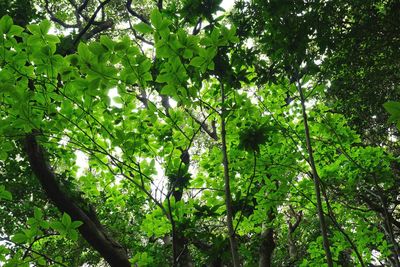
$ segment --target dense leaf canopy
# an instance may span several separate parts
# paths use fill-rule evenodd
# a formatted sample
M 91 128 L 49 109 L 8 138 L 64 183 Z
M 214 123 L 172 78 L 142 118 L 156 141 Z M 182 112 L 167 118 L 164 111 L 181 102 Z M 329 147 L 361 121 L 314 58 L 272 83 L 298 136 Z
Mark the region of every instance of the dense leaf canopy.
M 228 11 L 221 8 L 227 1 L 213 0 L 151 1 L 0 0 L 0 209 L 0 266 L 261 266 L 400 266 L 400 169 L 397 128 L 400 124 L 399 80 L 400 42 L 398 35 L 400 29 L 399 2 L 394 0 L 322 1 L 237 1 Z

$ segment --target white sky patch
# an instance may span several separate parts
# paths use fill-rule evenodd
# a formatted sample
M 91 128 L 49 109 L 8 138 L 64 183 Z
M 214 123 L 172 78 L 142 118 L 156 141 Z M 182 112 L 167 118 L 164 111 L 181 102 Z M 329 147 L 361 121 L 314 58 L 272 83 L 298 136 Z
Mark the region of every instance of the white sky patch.
M 108 95 L 110 99 L 110 106 L 113 107 L 122 108 L 123 105 L 120 103 L 116 102 L 116 99 L 120 97 L 120 94 L 119 96 L 117 88 L 113 88 L 109 90 Z
M 77 177 L 79 177 L 83 175 L 86 170 L 87 170 L 89 166 L 88 161 L 88 156 L 83 152 L 79 150 L 77 150 L 76 152 L 75 150 L 76 160 L 76 166 L 78 166 Z
M 169 99 L 169 105 L 172 107 L 170 108 L 174 108 L 177 107 L 177 103 L 174 99 L 170 98 Z
M 314 99 L 309 99 L 311 100 L 307 100 L 305 103 L 305 105 L 307 109 L 310 109 L 318 102 Z
M 235 1 L 233 0 L 223 0 L 221 4 L 221 7 L 225 9 L 226 12 L 228 12 L 233 8 Z
M 65 147 L 68 143 L 70 139 L 68 136 L 64 135 L 60 140 L 58 143 L 60 146 L 64 146 Z
M 151 192 L 153 196 L 161 202 L 165 200 L 165 196 L 168 192 L 168 184 L 164 169 L 158 161 L 155 161 L 155 165 L 154 165 L 157 172 L 154 179 L 153 178 L 153 182 L 151 185 Z
M 250 38 L 249 37 L 246 41 L 245 46 L 246 44 L 246 47 L 250 49 L 250 48 L 254 47 L 254 39 Z

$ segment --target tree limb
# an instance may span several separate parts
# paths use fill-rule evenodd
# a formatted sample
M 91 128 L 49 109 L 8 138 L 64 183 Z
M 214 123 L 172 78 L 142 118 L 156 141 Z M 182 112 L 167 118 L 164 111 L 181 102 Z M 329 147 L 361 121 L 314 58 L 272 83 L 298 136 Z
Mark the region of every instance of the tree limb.
M 131 6 L 132 2 L 132 0 L 127 0 L 126 5 L 126 7 L 129 13 L 133 16 L 137 18 L 144 23 L 150 25 L 150 22 L 142 15 L 133 10 Z
M 333 267 L 333 262 L 328 236 L 327 230 L 327 226 L 325 221 L 321 198 L 320 183 L 320 179 L 316 167 L 314 160 L 313 152 L 310 135 L 308 123 L 308 118 L 305 105 L 305 101 L 303 91 L 299 80 L 296 76 L 297 82 L 297 88 L 300 96 L 302 111 L 303 122 L 307 149 L 309 156 L 309 161 L 308 161 L 312 171 L 312 175 L 314 184 L 314 188 L 316 196 L 317 204 L 317 208 L 320 225 L 321 234 L 323 239 L 323 246 L 325 251 L 328 267 Z
M 102 2 L 101 2 L 99 6 L 98 6 L 93 14 L 89 20 L 86 25 L 79 33 L 74 41 L 74 45 L 77 45 L 78 43 L 85 34 L 93 24 L 98 13 L 103 7 L 111 1 L 112 0 L 106 0 Z
M 226 218 L 228 229 L 229 238 L 232 257 L 233 267 L 240 267 L 240 261 L 238 252 L 238 248 L 233 225 L 233 216 L 232 199 L 230 185 L 229 164 L 227 152 L 226 137 L 226 118 L 225 97 L 225 93 L 224 86 L 222 82 L 220 82 L 221 92 L 221 132 L 222 150 L 223 158 L 224 180 L 225 198 L 227 218 Z
M 78 229 L 79 231 L 86 240 L 111 266 L 119 267 L 130 266 L 129 258 L 124 248 L 108 234 L 98 220 L 95 214 L 89 214 L 79 207 L 65 192 L 61 190 L 56 178 L 56 175 L 50 167 L 45 157 L 42 147 L 38 144 L 34 133 L 27 135 L 25 139 L 25 151 L 27 155 L 33 172 L 39 181 L 46 194 L 59 210 L 68 213 L 72 219 L 81 221 L 84 223 Z
M 54 22 L 59 24 L 65 28 L 77 28 L 78 26 L 78 24 L 70 24 L 66 23 L 60 19 L 56 17 L 54 13 L 52 11 L 49 6 L 49 1 L 47 0 L 45 0 L 45 8 L 48 14 L 50 15 L 50 19 Z

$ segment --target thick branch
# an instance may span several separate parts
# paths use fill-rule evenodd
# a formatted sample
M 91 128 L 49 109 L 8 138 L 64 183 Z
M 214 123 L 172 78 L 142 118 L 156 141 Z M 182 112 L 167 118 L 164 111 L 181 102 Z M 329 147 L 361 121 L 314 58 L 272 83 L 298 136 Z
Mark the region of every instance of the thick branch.
M 90 39 L 99 33 L 104 31 L 113 27 L 114 24 L 113 21 L 109 20 L 107 20 L 98 25 L 90 31 L 83 35 L 85 36 L 81 37 L 85 40 L 89 40 Z
M 132 2 L 132 0 L 128 0 L 126 3 L 126 7 L 129 13 L 133 16 L 137 18 L 144 23 L 148 24 L 149 26 L 150 24 L 150 22 L 142 15 L 133 10 L 131 6 Z
M 52 171 L 45 158 L 43 150 L 37 142 L 34 134 L 28 134 L 25 139 L 25 149 L 32 169 L 39 181 L 46 194 L 59 210 L 70 215 L 73 220 L 78 220 L 83 222 L 83 225 L 79 227 L 79 231 L 89 244 L 112 266 L 119 267 L 130 266 L 128 255 L 123 247 L 118 243 L 107 233 L 94 214 L 89 214 L 79 207 L 66 193 L 62 191 L 57 181 L 55 173 Z
M 210 137 L 216 141 L 218 141 L 218 136 L 215 128 L 213 127 L 212 131 L 207 124 L 206 121 L 202 121 L 199 119 L 187 109 L 185 107 L 185 111 L 190 115 L 193 120 L 201 126 L 201 129 L 205 131 Z
M 98 13 L 103 7 L 111 1 L 112 0 L 106 0 L 100 3 L 100 4 L 95 11 L 88 22 L 87 23 L 85 27 L 80 31 L 76 38 L 74 42 L 74 45 L 78 44 L 78 43 L 80 40 L 86 33 L 93 24 Z

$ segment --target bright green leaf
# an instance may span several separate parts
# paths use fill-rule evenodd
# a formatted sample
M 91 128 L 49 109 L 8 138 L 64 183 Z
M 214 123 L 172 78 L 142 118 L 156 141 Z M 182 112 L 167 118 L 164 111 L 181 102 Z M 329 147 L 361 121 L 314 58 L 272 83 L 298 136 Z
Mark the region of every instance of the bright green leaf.
M 11 28 L 13 24 L 12 18 L 10 16 L 6 15 L 7 16 L 3 16 L 0 20 L 0 31 L 4 33 L 5 34 L 7 34 Z
M 18 233 L 14 235 L 11 240 L 16 243 L 24 243 L 28 240 L 27 236 L 23 233 Z
M 194 66 L 195 67 L 199 67 L 203 65 L 205 63 L 206 59 L 202 57 L 195 57 L 190 61 L 190 65 Z
M 156 29 L 160 29 L 162 26 L 162 16 L 158 9 L 153 9 L 153 10 L 150 15 L 150 18 L 152 23 Z
M 69 228 L 71 224 L 71 217 L 66 213 L 64 213 L 62 217 L 62 224 L 67 228 Z
M 151 33 L 154 30 L 146 23 L 141 22 L 141 23 L 134 25 L 134 29 L 143 34 Z

